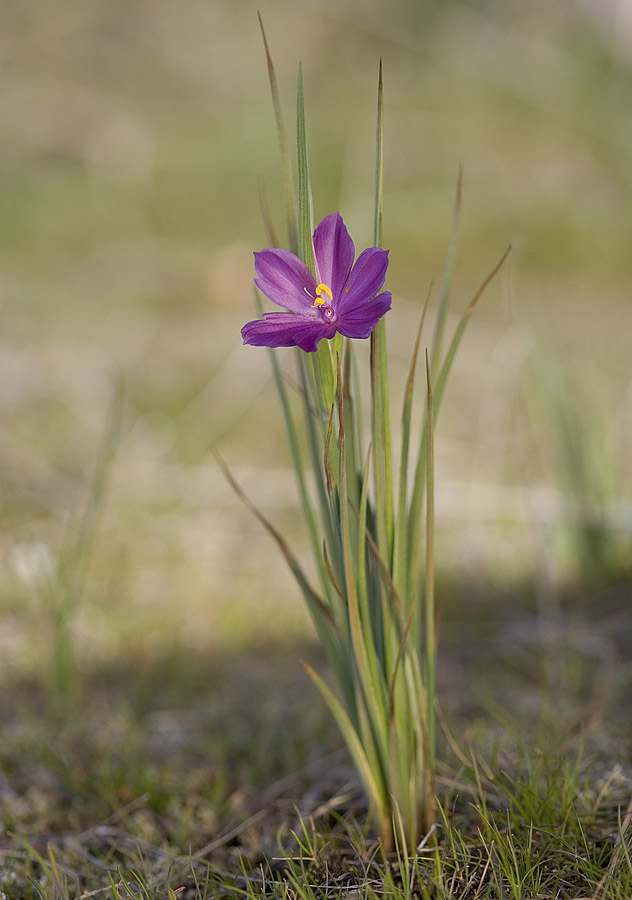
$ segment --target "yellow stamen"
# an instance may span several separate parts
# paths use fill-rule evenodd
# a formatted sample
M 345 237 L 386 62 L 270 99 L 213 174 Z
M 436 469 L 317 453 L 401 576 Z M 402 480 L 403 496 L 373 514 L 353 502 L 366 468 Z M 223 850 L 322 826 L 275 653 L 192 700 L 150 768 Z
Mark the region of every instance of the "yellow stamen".
M 314 307 L 319 307 L 325 305 L 326 302 L 321 295 L 326 294 L 331 302 L 333 298 L 331 289 L 325 284 L 319 284 L 316 288 L 316 298 L 314 302 Z

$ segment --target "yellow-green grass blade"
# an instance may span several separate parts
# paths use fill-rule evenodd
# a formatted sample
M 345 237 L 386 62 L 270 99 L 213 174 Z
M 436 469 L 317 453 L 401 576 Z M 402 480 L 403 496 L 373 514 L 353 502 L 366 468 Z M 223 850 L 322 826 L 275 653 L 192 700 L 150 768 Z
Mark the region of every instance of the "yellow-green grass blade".
M 382 318 L 371 335 L 372 430 L 372 437 L 374 448 L 374 471 L 377 542 L 384 557 L 392 566 L 394 504 L 391 429 L 390 424 L 390 402 L 386 345 L 386 322 Z M 382 63 L 380 59 L 377 96 L 375 187 L 374 218 L 374 246 L 380 246 L 382 238 L 383 200 L 383 88 Z
M 263 40 L 276 123 L 282 167 L 286 216 L 289 247 L 292 252 L 298 253 L 297 221 L 296 193 L 283 115 L 277 80 L 260 13 L 258 13 L 259 22 Z M 276 242 L 271 246 L 277 246 Z
M 390 807 L 388 790 L 382 774 L 376 764 L 370 764 L 364 744 L 343 705 L 326 683 L 309 664 L 303 661 L 303 667 L 319 690 L 330 709 L 339 727 L 357 770 L 363 783 L 368 796 L 375 805 L 378 818 L 382 832 L 390 821 Z
M 384 658 L 385 622 L 381 608 L 375 609 L 375 585 L 367 577 L 367 546 L 381 563 L 377 547 L 367 527 L 370 451 L 369 447 L 365 464 L 360 504 L 357 514 L 358 520 L 356 534 L 357 555 L 356 588 L 364 642 L 369 649 L 368 657 L 373 683 L 379 685 L 380 693 L 387 696 L 387 677 Z
M 458 174 L 456 191 L 443 275 L 440 291 L 430 361 L 432 374 L 438 365 L 446 322 L 454 270 L 458 234 L 462 204 L 462 169 L 460 166 Z M 425 460 L 427 445 L 427 430 L 424 425 L 415 470 L 409 515 L 408 554 L 409 588 L 411 592 L 416 593 L 414 587 L 419 581 L 420 551 L 420 538 L 422 506 L 425 483 Z
M 320 554 L 321 537 L 313 507 L 308 491 L 305 474 L 305 468 L 301 453 L 297 430 L 292 413 L 286 386 L 281 372 L 275 350 L 269 350 L 275 384 L 280 401 L 301 504 L 303 511 L 314 558 L 318 564 L 320 581 L 331 608 L 333 599 L 329 587 L 329 581 Z
M 286 384 L 280 369 L 276 352 L 270 348 L 269 354 L 277 391 L 279 396 L 298 489 L 314 559 L 317 564 L 321 586 L 330 607 L 339 621 L 344 621 L 344 613 L 339 607 L 336 594 L 332 594 L 331 586 L 321 554 L 321 535 L 317 519 L 307 486 L 305 468 L 297 429 L 292 412 Z M 310 398 L 305 360 L 306 354 L 297 349 L 297 359 L 302 381 L 300 391 L 302 396 L 307 435 L 322 526 L 336 560 L 339 577 L 342 577 L 342 563 L 340 553 L 335 553 L 340 542 L 338 521 L 333 519 L 324 484 L 319 439 L 313 420 L 313 408 L 310 404 Z M 261 313 L 261 303 L 259 295 L 255 292 L 255 302 L 258 312 Z
M 307 141 L 304 100 L 303 70 L 301 65 L 299 69 L 297 91 L 297 126 L 296 131 L 297 153 L 297 209 L 298 231 L 298 254 L 316 277 L 316 271 L 313 244 L 313 217 Z M 321 415 L 328 416 L 334 400 L 335 386 L 335 374 L 328 340 L 321 340 L 315 354 L 314 377 Z
M 315 275 L 315 262 L 312 238 L 313 230 L 311 188 L 309 174 L 308 151 L 307 144 L 304 99 L 303 70 L 300 64 L 298 73 L 297 96 L 297 122 L 296 131 L 297 153 L 297 179 L 298 255 Z
M 364 627 L 362 612 L 360 607 L 350 533 L 348 492 L 346 483 L 344 394 L 341 377 L 340 364 L 338 359 L 338 397 L 339 425 L 338 442 L 340 459 L 339 466 L 340 516 L 342 545 L 345 575 L 345 584 L 348 606 L 349 626 L 354 656 L 371 723 L 379 743 L 383 763 L 385 762 L 387 747 L 383 739 L 388 737 L 387 713 L 384 688 L 379 660 L 376 654 L 372 633 Z
M 326 417 L 334 404 L 335 383 L 334 368 L 332 360 L 329 340 L 323 339 L 319 341 L 315 355 L 315 370 L 317 381 L 317 386 L 321 412 L 322 417 Z
M 71 625 L 71 618 L 82 598 L 89 568 L 92 559 L 120 432 L 123 408 L 123 385 L 120 379 L 113 387 L 103 438 L 99 447 L 97 460 L 85 507 L 77 517 L 71 521 L 61 552 L 59 569 L 55 578 L 50 579 L 47 585 L 47 595 L 55 638 L 51 642 L 51 664 L 52 670 L 49 684 L 54 693 L 52 706 L 55 714 L 65 714 L 69 704 L 79 685 L 76 668 L 74 664 Z
M 360 479 L 360 471 L 358 467 L 358 454 L 361 435 L 357 427 L 356 405 L 351 387 L 351 373 L 353 350 L 353 341 L 345 338 L 344 345 L 344 358 L 340 355 L 343 360 L 343 384 L 345 408 L 345 434 L 347 445 L 346 459 L 347 469 L 347 487 L 349 500 L 353 508 L 359 508 L 362 485 Z
M 458 324 L 434 384 L 435 406 L 438 411 L 450 371 L 460 343 L 468 323 L 481 296 L 502 267 L 512 250 L 509 246 L 501 258 L 484 280 L 474 295 L 463 314 Z
M 302 567 L 282 535 L 269 520 L 249 498 L 237 482 L 219 453 L 215 450 L 214 455 L 226 479 L 238 498 L 263 526 L 277 544 L 303 594 L 319 637 L 339 679 L 342 691 L 351 696 L 352 690 L 347 666 L 342 654 L 332 612 L 325 600 L 313 589 Z
M 402 435 L 400 459 L 398 499 L 394 556 L 394 581 L 398 595 L 403 598 L 406 609 L 416 606 L 414 594 L 409 591 L 408 566 L 408 471 L 413 397 L 416 366 L 422 331 L 429 304 L 433 283 L 429 287 L 420 319 L 407 380 L 405 386 L 402 408 Z M 418 626 L 414 627 L 413 632 L 418 634 Z
M 462 167 L 459 167 L 454 205 L 443 276 L 439 297 L 437 316 L 435 325 L 431 357 L 431 371 L 434 372 L 440 358 L 452 286 L 458 236 L 462 205 L 462 192 L 463 172 Z
M 383 186 L 383 72 L 382 61 L 380 57 L 379 66 L 377 100 L 376 151 L 375 184 L 374 227 L 374 246 L 381 246 L 382 230 Z
M 306 597 L 309 606 L 315 610 L 320 618 L 332 625 L 334 624 L 331 611 L 325 602 L 311 586 L 299 562 L 290 549 L 288 544 L 278 530 L 244 492 L 219 453 L 215 449 L 214 454 L 217 462 L 230 486 L 240 500 L 275 540 L 296 580 Z
M 363 474 L 362 487 L 358 512 L 357 567 L 357 581 L 359 594 L 364 597 L 368 597 L 368 590 L 366 566 L 366 542 L 365 538 L 368 502 L 369 477 L 371 454 L 371 445 L 368 446 Z
M 511 247 L 508 247 L 502 257 L 483 281 L 465 310 L 460 319 L 437 375 L 433 377 L 433 396 L 435 424 L 438 416 L 449 374 L 459 346 L 473 312 L 481 296 L 499 271 L 511 252 Z M 413 491 L 411 500 L 409 518 L 409 572 L 411 591 L 419 572 L 419 544 L 421 521 L 421 509 L 426 479 L 425 475 L 428 433 L 426 426 L 423 431 L 415 470 Z M 431 376 L 433 371 L 431 362 Z
M 314 373 L 311 361 L 311 356 L 297 350 L 302 393 L 305 433 L 307 439 L 309 454 L 322 526 L 329 548 L 331 560 L 338 577 L 342 582 L 344 572 L 342 556 L 340 549 L 340 527 L 337 509 L 332 507 L 326 480 L 326 471 L 323 463 L 326 441 L 323 422 L 315 405 L 318 401 L 315 396 Z M 336 617 L 339 624 L 343 623 L 346 613 L 336 605 Z M 312 542 L 312 548 L 316 558 L 320 556 L 320 535 L 316 543 Z M 334 455 L 332 459 L 332 469 L 335 480 L 338 462 Z
M 64 604 L 70 608 L 74 607 L 81 596 L 96 537 L 98 525 L 104 502 L 121 426 L 124 394 L 122 381 L 118 381 L 113 387 L 103 438 L 101 443 L 85 509 L 76 523 L 76 534 L 71 535 L 62 557 L 61 581 L 64 587 Z
M 432 778 L 434 776 L 436 751 L 435 744 L 435 718 L 434 713 L 435 693 L 436 649 L 435 597 L 434 586 L 434 482 L 434 424 L 433 395 L 429 360 L 426 354 L 427 402 L 427 432 L 426 477 L 426 567 L 425 604 L 425 648 L 426 668 L 425 687 L 427 695 L 426 708 L 428 747 L 429 754 L 427 762 Z

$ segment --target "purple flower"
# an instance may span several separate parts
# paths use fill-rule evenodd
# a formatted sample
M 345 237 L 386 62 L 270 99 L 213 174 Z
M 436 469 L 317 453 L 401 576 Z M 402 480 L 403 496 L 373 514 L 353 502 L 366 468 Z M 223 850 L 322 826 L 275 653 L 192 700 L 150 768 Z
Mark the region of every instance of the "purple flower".
M 266 249 L 255 253 L 256 285 L 270 300 L 289 311 L 265 313 L 261 319 L 247 323 L 242 329 L 243 343 L 274 348 L 296 346 L 307 352 L 316 351 L 319 340 L 332 338 L 336 332 L 351 338 L 368 338 L 378 321 L 391 308 L 391 292 L 379 292 L 383 285 L 388 265 L 388 252 L 379 248 L 370 248 L 363 251 L 354 264 L 355 248 L 340 214 L 336 213 L 325 217 L 316 228 L 313 238 L 316 272 L 316 279 L 305 263 L 294 254 L 284 249 Z

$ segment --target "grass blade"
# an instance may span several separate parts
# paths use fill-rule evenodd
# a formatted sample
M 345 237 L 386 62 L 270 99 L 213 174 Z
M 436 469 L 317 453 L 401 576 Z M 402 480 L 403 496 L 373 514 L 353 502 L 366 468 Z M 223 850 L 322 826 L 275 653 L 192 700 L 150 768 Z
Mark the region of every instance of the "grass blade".
M 383 678 L 379 660 L 375 651 L 375 645 L 372 633 L 366 620 L 366 610 L 363 618 L 358 591 L 351 542 L 349 518 L 349 504 L 346 480 L 344 394 L 341 377 L 340 364 L 338 359 L 338 393 L 339 427 L 338 442 L 340 459 L 339 466 L 339 487 L 341 534 L 344 562 L 345 584 L 348 607 L 349 626 L 354 655 L 371 724 L 382 754 L 387 745 L 383 741 L 388 734 L 387 712 L 383 687 Z M 386 761 L 384 754 L 381 759 L 383 767 Z
M 383 74 L 382 59 L 380 58 L 379 65 L 377 105 L 376 148 L 375 191 L 374 224 L 374 246 L 381 247 L 382 229 L 383 187 Z
M 481 296 L 504 264 L 511 251 L 511 245 L 505 252 L 497 264 L 486 277 L 474 295 L 463 314 L 447 351 L 434 387 L 435 407 L 438 412 L 449 373 L 459 345 L 470 318 Z
M 431 356 L 431 371 L 433 374 L 441 354 L 443 336 L 445 328 L 454 272 L 458 234 L 462 205 L 462 192 L 463 170 L 461 165 L 458 172 L 456 191 L 443 276 L 439 297 L 438 307 Z
M 279 91 L 274 68 L 263 25 L 261 14 L 258 12 L 259 23 L 263 40 L 277 131 L 282 167 L 286 216 L 289 247 L 292 252 L 298 253 L 297 220 L 296 195 L 294 180 L 288 147 L 287 139 Z
M 435 688 L 436 627 L 435 618 L 434 569 L 434 426 L 433 395 L 428 354 L 426 355 L 427 403 L 427 444 L 428 448 L 426 456 L 426 559 L 425 628 L 426 672 L 425 686 L 427 698 L 426 703 L 426 714 L 429 757 L 426 763 L 432 776 L 435 770 L 435 718 L 434 714 Z
M 240 500 L 253 515 L 264 527 L 276 542 L 290 569 L 306 598 L 311 609 L 315 609 L 320 616 L 331 625 L 333 625 L 333 615 L 325 602 L 309 584 L 308 580 L 302 568 L 283 537 L 256 505 L 250 499 L 241 488 L 218 452 L 215 449 L 214 454 L 217 462 L 230 486 Z
M 377 539 L 381 554 L 392 566 L 394 506 L 391 432 L 385 322 L 382 318 L 371 335 L 372 432 L 374 451 L 374 468 Z M 375 192 L 374 217 L 374 246 L 381 246 L 382 233 L 383 177 L 383 90 L 382 63 L 380 59 L 377 99 Z
M 347 712 L 336 696 L 326 683 L 309 664 L 303 661 L 303 667 L 323 696 L 336 720 L 367 793 L 375 805 L 382 835 L 388 835 L 391 829 L 390 805 L 386 786 L 378 768 L 370 764 L 362 742 Z
M 297 93 L 297 175 L 298 197 L 298 254 L 318 280 L 313 245 L 313 215 L 306 132 L 303 77 L 302 66 L 299 66 Z M 335 386 L 335 374 L 328 340 L 321 340 L 316 351 L 314 366 L 314 379 L 321 412 L 327 418 L 334 402 Z
M 315 275 L 315 262 L 312 239 L 313 227 L 312 205 L 307 146 L 304 100 L 303 71 L 301 64 L 298 73 L 297 96 L 297 127 L 296 131 L 297 149 L 297 175 L 298 203 L 297 207 L 298 231 L 298 254 Z
M 421 335 L 431 296 L 433 283 L 429 287 L 420 319 L 404 394 L 402 409 L 402 436 L 400 460 L 398 503 L 394 555 L 395 559 L 394 568 L 396 588 L 399 594 L 410 606 L 414 606 L 414 594 L 409 592 L 408 565 L 407 515 L 408 507 L 408 474 L 412 408 L 415 374 Z

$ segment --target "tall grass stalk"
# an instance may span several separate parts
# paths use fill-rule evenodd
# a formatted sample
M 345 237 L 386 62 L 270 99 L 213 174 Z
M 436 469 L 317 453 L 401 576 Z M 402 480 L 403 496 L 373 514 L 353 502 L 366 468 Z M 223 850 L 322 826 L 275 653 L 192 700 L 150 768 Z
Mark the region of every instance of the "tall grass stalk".
M 336 719 L 363 784 L 385 849 L 413 851 L 435 823 L 435 684 L 436 628 L 434 597 L 434 421 L 456 351 L 478 296 L 468 307 L 444 355 L 441 351 L 454 261 L 461 189 L 460 178 L 431 358 L 426 350 L 426 391 L 415 397 L 416 364 L 427 297 L 402 402 L 402 447 L 397 474 L 394 470 L 385 319 L 371 333 L 369 376 L 363 376 L 354 357 L 353 341 L 338 334 L 331 341 L 321 340 L 314 354 L 297 349 L 298 398 L 293 398 L 282 372 L 280 351 L 269 350 L 319 584 L 313 587 L 295 554 L 273 525 L 245 499 L 280 547 L 298 583 L 332 667 L 336 691 L 306 663 L 305 668 Z M 284 176 L 289 248 L 298 254 L 316 277 L 302 68 L 298 76 L 296 128 L 296 180 L 291 179 L 292 165 L 274 68 L 264 33 L 264 42 Z M 383 181 L 383 83 L 381 62 L 378 80 L 373 245 L 381 245 Z M 370 402 L 370 430 L 365 434 L 360 421 L 365 388 Z M 313 490 L 306 475 L 312 469 Z M 415 479 L 407 483 L 411 468 Z
M 84 508 L 71 522 L 60 554 L 59 565 L 47 585 L 47 597 L 52 623 L 51 648 L 51 668 L 48 682 L 51 698 L 51 706 L 56 715 L 67 715 L 70 703 L 77 697 L 78 688 L 72 634 L 73 619 L 84 593 L 89 564 L 93 555 L 99 522 L 102 513 L 114 456 L 120 431 L 123 395 L 121 385 L 115 385 L 113 390 L 104 431 Z

